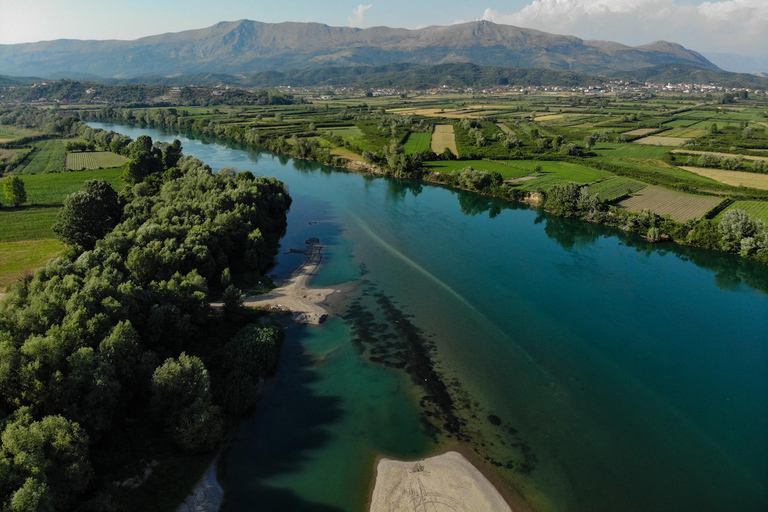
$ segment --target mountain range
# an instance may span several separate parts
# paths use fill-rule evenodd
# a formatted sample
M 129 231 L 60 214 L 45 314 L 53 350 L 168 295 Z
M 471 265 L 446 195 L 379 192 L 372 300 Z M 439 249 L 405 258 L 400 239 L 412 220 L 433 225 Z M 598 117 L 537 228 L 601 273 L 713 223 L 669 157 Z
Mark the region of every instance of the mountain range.
M 329 66 L 378 66 L 399 63 L 426 65 L 453 63 L 472 63 L 485 66 L 563 70 L 596 75 L 611 75 L 664 64 L 685 64 L 717 71 L 717 66 L 698 53 L 674 43 L 659 41 L 645 45 L 632 47 L 613 42 L 591 40 L 482 21 L 412 30 L 398 28 L 376 27 L 366 29 L 335 27 L 317 23 L 286 23 L 272 24 L 246 20 L 222 22 L 207 28 L 147 37 L 131 41 L 109 40 L 104 41 L 60 40 L 0 46 L 0 74 L 20 76 L 99 78 L 124 78 L 145 75 L 155 76 L 190 75 L 205 73 L 248 75 L 263 71 L 314 68 Z

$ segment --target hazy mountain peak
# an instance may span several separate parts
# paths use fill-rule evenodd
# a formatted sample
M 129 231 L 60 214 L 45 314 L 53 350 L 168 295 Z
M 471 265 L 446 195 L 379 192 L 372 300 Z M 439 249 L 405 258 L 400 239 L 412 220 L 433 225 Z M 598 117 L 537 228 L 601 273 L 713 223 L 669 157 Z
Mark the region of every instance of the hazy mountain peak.
M 68 70 L 73 73 L 87 73 L 108 77 L 179 73 L 250 73 L 267 70 L 336 65 L 380 65 L 402 62 L 433 64 L 444 62 L 462 62 L 523 68 L 541 67 L 592 73 L 633 70 L 661 64 L 682 63 L 715 69 L 713 64 L 699 54 L 674 43 L 658 41 L 635 48 L 607 41 L 585 41 L 573 36 L 559 35 L 482 20 L 447 26 L 433 26 L 414 30 L 384 27 L 367 28 L 335 27 L 317 23 L 288 22 L 276 24 L 243 19 L 220 22 L 206 28 L 146 37 L 132 41 L 58 41 L 0 46 L 0 71 L 6 74 L 48 76 L 55 70 Z

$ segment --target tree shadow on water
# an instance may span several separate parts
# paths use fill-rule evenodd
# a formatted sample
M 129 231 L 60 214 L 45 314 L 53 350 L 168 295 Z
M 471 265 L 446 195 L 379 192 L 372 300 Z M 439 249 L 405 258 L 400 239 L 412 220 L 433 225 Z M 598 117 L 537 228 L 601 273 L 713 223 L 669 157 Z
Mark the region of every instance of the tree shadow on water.
M 330 441 L 329 432 L 344 414 L 339 397 L 317 394 L 311 387 L 320 379 L 312 358 L 306 354 L 300 341 L 308 327 L 289 327 L 277 374 L 266 383 L 263 396 L 253 413 L 244 420 L 226 455 L 223 486 L 227 494 L 223 512 L 242 512 L 251 510 L 341 512 L 340 508 L 309 501 L 290 489 L 277 487 L 268 482 L 274 478 L 301 472 L 315 450 L 324 446 Z

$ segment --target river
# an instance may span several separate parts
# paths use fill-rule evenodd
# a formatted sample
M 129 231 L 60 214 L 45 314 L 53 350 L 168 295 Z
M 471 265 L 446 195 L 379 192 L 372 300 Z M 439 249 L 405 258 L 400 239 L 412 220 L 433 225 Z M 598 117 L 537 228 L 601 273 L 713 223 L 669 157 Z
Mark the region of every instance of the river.
M 345 311 L 319 327 L 290 326 L 278 374 L 268 384 L 256 411 L 243 422 L 225 460 L 226 511 L 262 510 L 351 512 L 365 509 L 377 455 L 417 459 L 457 445 L 476 452 L 484 470 L 539 511 L 768 511 L 768 268 L 733 256 L 667 244 L 655 245 L 615 229 L 557 218 L 527 207 L 427 184 L 355 174 L 305 161 L 297 161 L 222 141 L 140 127 L 89 123 L 134 137 L 144 134 L 163 141 L 181 140 L 186 154 L 194 155 L 216 169 L 227 166 L 275 177 L 287 183 L 294 201 L 274 276 L 284 276 L 303 256 L 285 253 L 315 236 L 325 245 L 324 265 L 312 285 L 327 286 L 353 281 L 359 284 Z

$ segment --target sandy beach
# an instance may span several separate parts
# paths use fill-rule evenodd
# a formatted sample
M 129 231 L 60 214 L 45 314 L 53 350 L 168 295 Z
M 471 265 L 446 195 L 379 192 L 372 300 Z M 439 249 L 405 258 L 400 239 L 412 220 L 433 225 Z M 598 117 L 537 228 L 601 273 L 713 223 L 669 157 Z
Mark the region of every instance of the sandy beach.
M 306 259 L 281 282 L 277 288 L 265 294 L 245 297 L 245 305 L 249 307 L 256 307 L 266 310 L 285 310 L 293 312 L 293 321 L 297 323 L 318 325 L 325 321 L 331 313 L 327 303 L 332 302 L 348 291 L 346 287 L 326 288 L 312 288 L 307 285 L 316 273 L 322 261 L 322 246 L 317 238 L 306 240 Z
M 509 505 L 483 474 L 458 452 L 450 451 L 444 454 L 418 461 L 402 462 L 389 459 L 381 459 L 378 464 L 375 485 L 371 499 L 370 512 L 472 512 L 476 511 L 491 512 L 511 512 Z

